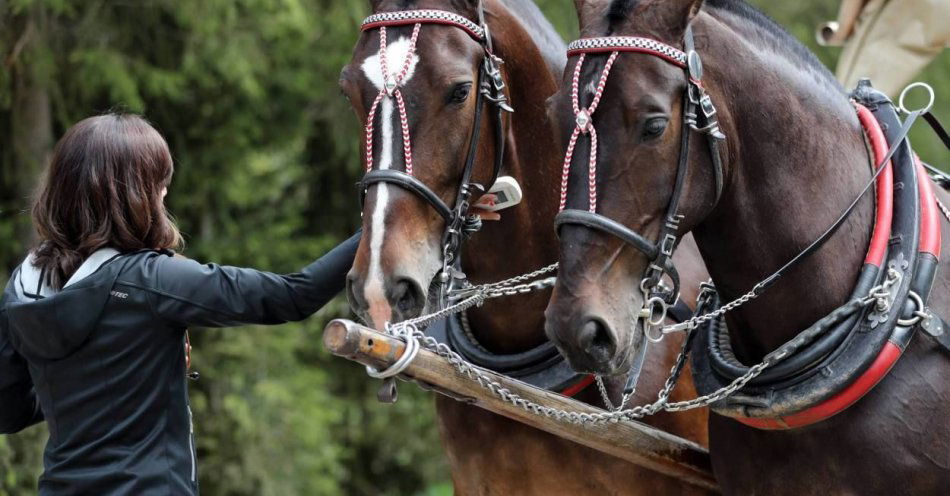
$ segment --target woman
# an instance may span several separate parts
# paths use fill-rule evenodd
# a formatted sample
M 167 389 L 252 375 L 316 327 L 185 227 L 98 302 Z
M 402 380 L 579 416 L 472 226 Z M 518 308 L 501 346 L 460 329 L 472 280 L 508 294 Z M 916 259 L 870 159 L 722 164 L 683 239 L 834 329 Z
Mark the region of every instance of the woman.
M 272 324 L 301 320 L 315 312 L 342 289 L 358 243 L 358 233 L 297 274 L 283 276 L 249 269 L 202 264 L 176 256 L 170 251 L 182 241 L 163 204 L 173 172 L 172 160 L 164 138 L 140 116 L 110 114 L 86 119 L 69 130 L 56 147 L 32 213 L 40 244 L 14 273 L 0 301 L 0 433 L 13 433 L 46 419 L 50 434 L 44 457 L 45 470 L 39 482 L 39 494 L 184 495 L 197 493 L 195 453 L 187 391 L 185 330 L 189 326 L 230 326 L 249 323 Z

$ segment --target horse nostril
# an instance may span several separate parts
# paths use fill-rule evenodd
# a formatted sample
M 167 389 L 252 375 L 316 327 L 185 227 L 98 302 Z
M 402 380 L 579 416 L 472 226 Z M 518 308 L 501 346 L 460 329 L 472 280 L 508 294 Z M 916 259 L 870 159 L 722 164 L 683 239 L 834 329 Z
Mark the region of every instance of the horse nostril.
M 410 279 L 399 279 L 394 288 L 393 297 L 397 311 L 405 317 L 414 316 L 422 311 L 425 301 L 420 286 Z
M 616 350 L 616 343 L 611 332 L 606 324 L 601 319 L 593 318 L 586 321 L 583 325 L 578 335 L 578 343 L 580 350 L 587 354 L 596 361 L 603 363 L 609 361 L 613 356 Z
M 350 303 L 350 307 L 355 308 L 360 307 L 359 302 L 356 297 L 356 292 L 357 278 L 356 274 L 350 273 L 346 275 L 346 300 Z

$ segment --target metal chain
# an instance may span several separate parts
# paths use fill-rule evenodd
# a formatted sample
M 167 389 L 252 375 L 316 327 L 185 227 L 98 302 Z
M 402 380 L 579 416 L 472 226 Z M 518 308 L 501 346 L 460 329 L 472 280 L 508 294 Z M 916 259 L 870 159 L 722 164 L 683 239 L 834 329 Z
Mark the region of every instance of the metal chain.
M 781 347 L 765 356 L 761 362 L 751 367 L 747 372 L 730 383 L 708 394 L 689 400 L 669 403 L 668 399 L 678 380 L 686 361 L 695 325 L 688 329 L 688 335 L 664 386 L 658 394 L 657 400 L 649 404 L 611 411 L 591 412 L 572 411 L 540 405 L 508 390 L 478 367 L 470 363 L 444 343 L 424 334 L 419 328 L 432 321 L 481 303 L 488 297 L 486 292 L 480 292 L 438 312 L 392 325 L 387 324 L 386 329 L 391 335 L 418 340 L 424 348 L 434 352 L 450 363 L 459 373 L 469 378 L 500 399 L 534 414 L 576 424 L 604 423 L 640 419 L 663 410 L 671 412 L 685 411 L 710 405 L 729 396 L 743 387 L 767 368 L 776 364 L 809 342 L 835 323 L 872 303 L 880 301 L 884 291 L 894 285 L 893 279 L 889 277 L 884 283 L 873 288 L 866 297 L 855 299 L 830 313 Z M 723 318 L 724 314 L 755 297 L 754 290 L 715 311 L 695 318 L 696 322 L 705 322 L 713 318 Z M 509 283 L 517 277 L 496 284 Z
M 672 325 L 662 326 L 662 334 L 668 334 L 674 332 L 685 331 L 689 331 L 712 319 L 720 317 L 759 296 L 758 285 L 752 289 L 752 290 L 715 310 L 705 314 L 695 316 L 683 322 Z
M 529 273 L 493 283 L 469 287 L 455 291 L 454 296 L 458 301 L 435 312 L 423 315 L 394 324 L 386 323 L 386 330 L 391 331 L 416 326 L 423 328 L 435 321 L 480 305 L 486 300 L 500 297 L 526 293 L 551 287 L 554 283 L 554 278 L 549 278 L 522 283 L 558 269 L 559 264 L 555 263 Z
M 616 411 L 624 409 L 633 393 L 623 393 L 619 404 L 615 406 L 612 402 L 603 380 L 602 376 L 597 375 L 595 379 L 599 392 L 607 410 L 612 411 Z
M 531 272 L 494 283 L 490 283 L 476 286 L 472 286 L 474 290 L 482 289 L 489 290 L 518 284 L 535 279 L 541 276 L 554 271 L 557 270 L 559 263 L 554 263 Z

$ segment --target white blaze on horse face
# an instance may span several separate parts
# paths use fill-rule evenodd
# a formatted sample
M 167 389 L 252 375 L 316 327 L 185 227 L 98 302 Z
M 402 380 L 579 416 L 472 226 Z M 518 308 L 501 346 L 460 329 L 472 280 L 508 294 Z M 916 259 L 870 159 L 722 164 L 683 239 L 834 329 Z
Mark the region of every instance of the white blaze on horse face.
M 597 80 L 592 80 L 587 84 L 586 89 L 587 92 L 590 97 L 592 97 L 596 94 L 597 88 L 598 82 L 599 84 L 599 79 Z
M 376 200 L 371 218 L 370 249 L 370 264 L 365 287 L 365 298 L 369 305 L 369 314 L 375 326 L 380 327 L 392 319 L 392 311 L 385 294 L 385 282 L 381 265 L 381 254 L 385 237 L 385 224 L 389 197 L 387 184 L 383 182 L 376 185 L 377 191 Z M 379 158 L 375 160 L 381 170 L 392 168 L 394 143 L 393 99 L 384 97 L 380 103 L 380 114 L 378 128 L 380 142 L 376 140 L 374 148 L 380 150 Z M 392 78 L 399 73 L 404 66 L 410 43 L 408 38 L 402 37 L 394 42 L 388 44 L 385 56 L 389 73 Z M 367 58 L 361 66 L 364 73 L 378 90 L 382 90 L 385 84 L 380 61 L 380 53 Z M 413 55 L 408 71 L 401 81 L 402 87 L 411 79 L 419 59 L 418 55 Z M 396 150 L 402 150 L 402 146 L 397 146 Z M 401 143 L 401 132 L 399 138 Z

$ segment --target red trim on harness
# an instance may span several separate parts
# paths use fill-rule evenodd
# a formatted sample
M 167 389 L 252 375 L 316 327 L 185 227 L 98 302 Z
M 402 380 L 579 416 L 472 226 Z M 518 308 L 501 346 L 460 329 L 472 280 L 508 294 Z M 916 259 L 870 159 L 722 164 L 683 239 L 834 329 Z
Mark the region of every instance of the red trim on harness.
M 430 19 L 406 19 L 404 20 L 380 21 L 366 24 L 361 27 L 361 31 L 364 31 L 380 27 L 400 26 L 420 24 L 439 24 L 457 27 L 463 30 L 471 36 L 476 41 L 481 42 L 484 38 L 463 24 L 448 20 Z
M 939 259 L 941 247 L 941 237 L 940 222 L 931 180 L 922 165 L 918 156 L 913 157 L 917 168 L 921 210 L 921 227 L 918 252 L 923 253 L 929 253 Z
M 572 397 L 579 393 L 585 389 L 594 382 L 594 375 L 587 375 L 579 381 L 573 385 L 566 388 L 559 394 L 561 394 L 568 397 Z
M 642 53 L 652 55 L 660 58 L 672 64 L 682 68 L 686 68 L 686 65 L 678 60 L 658 51 L 645 48 L 633 47 L 600 47 L 596 48 L 581 48 L 573 50 L 568 50 L 567 54 L 569 57 L 585 53 L 601 53 L 624 52 Z
M 796 428 L 819 422 L 839 413 L 854 404 L 884 378 L 902 354 L 903 350 L 893 342 L 888 341 L 870 366 L 853 382 L 845 389 L 819 404 L 797 413 L 783 417 L 763 418 L 735 417 L 737 421 L 749 426 L 766 430 L 780 430 Z M 889 168 L 882 172 L 877 181 L 877 208 L 875 226 L 865 263 L 881 266 L 887 247 L 893 212 L 893 182 L 892 161 L 883 166 Z M 939 256 L 941 241 L 940 224 L 931 183 L 918 158 L 914 156 L 919 175 L 918 188 L 921 206 L 920 235 L 918 252 Z M 875 164 L 879 163 L 888 152 L 888 145 L 879 124 L 871 112 L 860 104 L 855 103 L 859 119 L 871 145 Z
M 881 267 L 890 235 L 893 212 L 893 177 L 892 160 L 883 166 L 888 168 L 877 178 L 876 211 L 876 218 L 873 232 L 866 258 L 864 263 Z M 886 156 L 888 149 L 886 139 L 879 123 L 868 109 L 858 103 L 854 103 L 860 121 L 872 149 L 875 166 Z
M 795 414 L 777 418 L 755 418 L 735 417 L 739 422 L 756 428 L 768 430 L 780 430 L 806 426 L 826 419 L 848 408 L 862 397 L 880 381 L 890 370 L 904 351 L 889 340 L 883 348 L 881 352 L 867 370 L 854 382 L 845 389 L 820 404 Z

